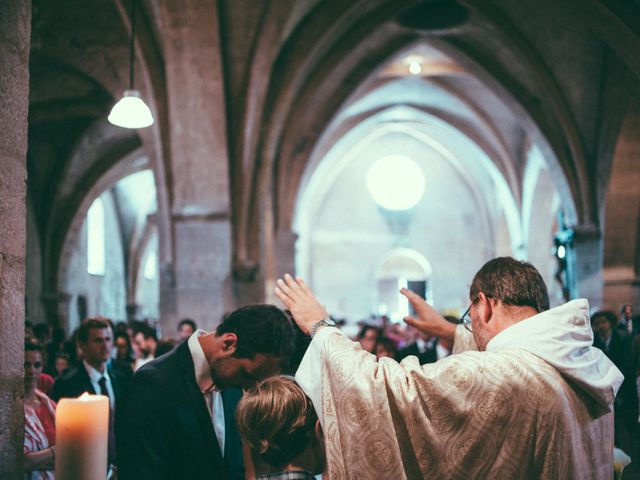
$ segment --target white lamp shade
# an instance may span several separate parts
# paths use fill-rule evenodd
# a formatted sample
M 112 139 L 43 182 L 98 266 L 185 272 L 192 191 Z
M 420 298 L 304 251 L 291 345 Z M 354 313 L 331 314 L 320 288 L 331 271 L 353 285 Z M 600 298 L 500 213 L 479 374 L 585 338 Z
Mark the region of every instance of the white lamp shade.
M 117 126 L 125 128 L 143 128 L 152 125 L 154 121 L 153 116 L 149 108 L 140 97 L 140 93 L 136 90 L 125 90 L 123 96 L 113 107 L 108 117 L 109 122 Z

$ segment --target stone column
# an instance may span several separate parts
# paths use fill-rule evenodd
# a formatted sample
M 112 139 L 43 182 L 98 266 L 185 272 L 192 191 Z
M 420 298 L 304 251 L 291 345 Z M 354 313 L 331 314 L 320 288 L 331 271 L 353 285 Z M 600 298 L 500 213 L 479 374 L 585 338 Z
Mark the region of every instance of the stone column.
M 266 302 L 282 306 L 280 302 L 275 295 L 274 291 L 275 287 L 275 281 L 286 273 L 296 276 L 298 273 L 295 268 L 296 244 L 299 235 L 290 231 L 278 230 L 273 239 L 273 245 L 267 255 L 273 255 L 273 258 L 269 259 L 265 262 L 268 266 L 264 280 L 265 298 Z
M 55 320 L 56 325 L 66 329 L 68 333 L 71 333 L 71 329 L 69 324 L 70 314 L 70 303 L 72 296 L 70 293 L 57 291 L 59 292 L 43 292 L 40 298 L 46 313 L 46 318 Z
M 231 241 L 230 194 L 227 137 L 227 126 L 222 56 L 220 45 L 218 6 L 216 0 L 183 0 L 179 2 L 160 2 L 159 12 L 163 33 L 168 97 L 171 185 L 171 216 L 173 243 L 173 264 L 162 266 L 161 289 L 161 324 L 163 332 L 173 333 L 180 318 L 189 317 L 194 319 L 201 328 L 211 329 L 218 323 L 223 313 L 234 307 L 230 282 L 232 245 Z
M 293 275 L 297 274 L 295 267 L 296 247 L 296 243 L 298 239 L 298 234 L 290 231 L 279 231 L 276 233 L 275 244 L 275 275 L 277 279 L 286 273 Z
M 2 169 L 0 179 L 0 391 L 0 478 L 22 478 L 23 407 L 24 385 L 23 353 L 24 331 L 26 224 L 26 159 L 28 131 L 29 61 L 31 22 L 31 2 L 23 0 L 4 0 L 2 4 L 0 19 L 0 124 L 4 130 L 0 138 L 0 163 Z
M 181 318 L 189 317 L 195 320 L 199 328 L 211 330 L 218 324 L 224 313 L 233 308 L 230 279 L 231 261 L 231 228 L 228 218 L 203 218 L 195 216 L 174 219 L 175 265 L 175 316 L 170 327 L 163 323 L 164 331 L 169 335 L 174 334 L 177 324 Z
M 601 234 L 593 227 L 584 227 L 578 226 L 574 228 L 573 244 L 575 255 L 575 265 L 577 297 L 588 299 L 590 307 L 602 307 L 603 295 L 603 278 L 602 274 L 603 262 L 603 244 Z

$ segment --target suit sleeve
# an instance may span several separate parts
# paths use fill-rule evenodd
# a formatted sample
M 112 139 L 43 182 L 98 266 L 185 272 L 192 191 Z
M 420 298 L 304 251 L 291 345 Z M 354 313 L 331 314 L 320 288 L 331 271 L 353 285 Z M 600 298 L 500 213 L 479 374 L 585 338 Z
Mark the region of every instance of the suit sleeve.
M 116 420 L 115 424 L 118 476 L 118 480 L 160 480 L 168 478 L 170 474 L 167 467 L 167 460 L 170 456 L 170 423 L 171 413 L 164 400 L 165 394 L 159 381 L 152 370 L 141 371 L 131 379 L 116 408 Z
M 242 391 L 238 389 L 226 389 L 222 394 L 224 404 L 225 422 L 225 458 L 229 467 L 230 478 L 234 480 L 241 480 L 246 478 L 244 465 L 243 448 L 242 441 L 237 428 L 235 413 L 238 404 L 242 397 Z

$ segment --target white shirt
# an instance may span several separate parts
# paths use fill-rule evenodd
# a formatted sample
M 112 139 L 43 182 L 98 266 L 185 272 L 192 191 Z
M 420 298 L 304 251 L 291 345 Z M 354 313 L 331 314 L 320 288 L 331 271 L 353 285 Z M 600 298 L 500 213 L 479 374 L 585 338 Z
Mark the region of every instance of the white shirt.
M 440 360 L 447 357 L 451 354 L 451 351 L 442 346 L 439 342 L 436 344 L 436 348 L 437 360 Z
M 633 334 L 633 322 L 631 318 L 627 319 L 624 315 L 622 315 L 620 321 L 621 324 L 624 325 L 626 331 L 631 335 Z
M 115 409 L 115 396 L 111 382 L 110 376 L 108 374 L 106 365 L 105 365 L 103 374 L 87 363 L 84 359 L 83 361 L 84 367 L 89 377 L 94 390 L 97 393 L 102 392 L 99 383 L 100 379 L 104 376 L 106 379 L 106 385 L 111 409 Z
M 432 350 L 436 341 L 436 338 L 430 338 L 429 340 L 425 340 L 421 338 L 417 338 L 415 343 L 420 353 L 424 353 L 428 350 Z
M 204 398 L 211 416 L 213 425 L 222 454 L 224 457 L 225 435 L 225 424 L 223 403 L 220 391 L 215 388 L 210 372 L 210 367 L 207 361 L 199 341 L 198 337 L 208 333 L 202 330 L 198 330 L 188 338 L 188 346 L 193 360 L 195 377 L 197 383 Z
M 142 366 L 147 363 L 148 363 L 154 359 L 154 357 L 150 355 L 151 356 L 136 358 L 134 362 L 133 369 L 134 372 L 140 368 Z

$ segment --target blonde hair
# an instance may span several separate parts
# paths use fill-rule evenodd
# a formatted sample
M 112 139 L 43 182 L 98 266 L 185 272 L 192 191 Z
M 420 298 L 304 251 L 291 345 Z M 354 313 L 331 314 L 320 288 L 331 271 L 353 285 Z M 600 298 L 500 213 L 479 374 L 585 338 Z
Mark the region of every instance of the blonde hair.
M 291 377 L 277 376 L 266 379 L 244 394 L 236 412 L 236 417 L 240 434 L 249 447 L 265 462 L 276 467 L 283 466 L 305 450 L 311 440 L 317 417 L 311 401 Z

